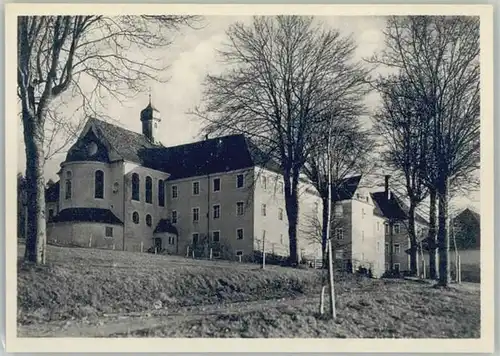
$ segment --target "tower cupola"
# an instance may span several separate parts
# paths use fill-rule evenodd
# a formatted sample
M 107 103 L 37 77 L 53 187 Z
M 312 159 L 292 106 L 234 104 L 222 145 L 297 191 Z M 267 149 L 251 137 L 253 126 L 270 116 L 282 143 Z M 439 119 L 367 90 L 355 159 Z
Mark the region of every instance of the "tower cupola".
M 142 124 L 142 131 L 143 135 L 147 137 L 151 142 L 157 142 L 158 133 L 159 127 L 161 120 L 160 112 L 152 105 L 151 100 L 151 94 L 149 97 L 149 102 L 148 106 L 141 111 L 140 119 Z

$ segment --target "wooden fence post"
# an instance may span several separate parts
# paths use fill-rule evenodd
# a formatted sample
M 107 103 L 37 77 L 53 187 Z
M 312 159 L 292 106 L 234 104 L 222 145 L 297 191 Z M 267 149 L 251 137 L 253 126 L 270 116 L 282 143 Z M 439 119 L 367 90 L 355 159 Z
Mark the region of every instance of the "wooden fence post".
M 90 235 L 89 238 L 89 248 L 93 247 L 92 246 L 92 235 Z
M 209 258 L 211 261 L 213 256 L 213 252 L 212 248 L 210 248 Z
M 142 254 L 143 250 L 143 243 L 141 240 L 140 247 L 140 251 Z
M 189 246 L 187 246 L 186 257 L 186 258 L 189 257 Z
M 238 255 L 239 259 L 240 264 L 242 261 L 242 255 Z

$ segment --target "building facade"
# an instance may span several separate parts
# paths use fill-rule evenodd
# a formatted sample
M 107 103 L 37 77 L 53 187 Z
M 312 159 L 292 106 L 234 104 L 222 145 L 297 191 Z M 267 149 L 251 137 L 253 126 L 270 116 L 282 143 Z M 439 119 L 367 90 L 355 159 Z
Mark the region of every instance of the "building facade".
M 228 259 L 248 259 L 263 252 L 284 256 L 288 256 L 288 222 L 284 198 L 284 183 L 279 167 L 242 134 L 209 139 L 185 145 L 166 147 L 156 140 L 161 121 L 160 113 L 150 104 L 141 113 L 142 133 L 136 133 L 94 118 L 89 119 L 77 141 L 70 149 L 58 173 L 59 179 L 47 195 L 47 207 L 49 214 L 47 230 L 48 240 L 60 244 L 135 251 L 155 250 L 180 255 L 209 256 Z M 317 241 L 311 241 L 300 226 L 309 223 L 302 217 L 317 214 L 321 200 L 305 180 L 299 185 L 300 195 L 298 238 L 298 251 L 301 258 L 316 258 L 321 251 Z

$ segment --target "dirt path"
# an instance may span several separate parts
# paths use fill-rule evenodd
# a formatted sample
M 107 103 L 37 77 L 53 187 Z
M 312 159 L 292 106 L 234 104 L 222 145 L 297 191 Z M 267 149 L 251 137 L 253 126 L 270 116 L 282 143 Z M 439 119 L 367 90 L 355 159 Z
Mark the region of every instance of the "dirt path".
M 317 297 L 309 296 L 308 297 L 288 298 L 226 304 L 217 304 L 179 308 L 171 311 L 163 310 L 158 310 L 142 313 L 136 313 L 117 315 L 109 315 L 103 316 L 96 320 L 86 320 L 64 321 L 18 326 L 18 337 L 106 337 L 111 335 L 120 334 L 159 327 L 166 324 L 174 326 L 179 323 L 201 319 L 207 316 L 213 316 L 227 314 L 248 312 L 261 310 L 264 307 L 271 307 L 292 306 L 306 303 L 318 303 Z

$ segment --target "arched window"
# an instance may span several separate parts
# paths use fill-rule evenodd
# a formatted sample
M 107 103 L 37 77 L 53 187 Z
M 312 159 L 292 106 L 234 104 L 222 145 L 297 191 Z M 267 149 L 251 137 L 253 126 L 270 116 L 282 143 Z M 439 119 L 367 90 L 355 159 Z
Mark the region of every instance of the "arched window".
M 104 198 L 104 172 L 98 169 L 95 173 L 95 198 L 102 199 Z
M 137 173 L 133 173 L 135 174 L 132 174 L 132 200 L 140 201 L 140 187 L 139 183 L 140 183 L 139 175 Z
M 70 179 L 67 179 L 65 183 L 65 198 L 66 200 L 71 199 L 72 195 L 72 184 Z
M 149 214 L 147 214 L 146 217 L 146 225 L 149 227 L 153 226 L 152 225 L 152 216 Z
M 138 212 L 134 212 L 132 216 L 132 219 L 135 224 L 139 224 L 139 216 Z
M 146 178 L 145 185 L 146 199 L 146 203 L 152 203 L 152 181 L 151 177 L 147 176 Z
M 165 207 L 165 188 L 164 181 L 160 179 L 158 182 L 158 205 L 163 207 L 164 205 Z

